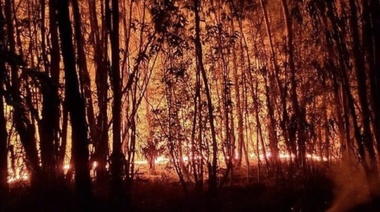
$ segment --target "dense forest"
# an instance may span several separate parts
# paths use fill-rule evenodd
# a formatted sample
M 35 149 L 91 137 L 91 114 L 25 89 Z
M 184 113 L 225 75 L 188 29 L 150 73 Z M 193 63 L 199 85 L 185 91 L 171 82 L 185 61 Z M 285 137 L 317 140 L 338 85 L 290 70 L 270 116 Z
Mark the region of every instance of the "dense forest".
M 250 202 L 250 198 L 269 204 L 279 196 L 294 195 L 272 208 L 258 207 L 259 203 L 252 203 L 241 210 L 318 211 L 344 211 L 364 202 L 369 204 L 366 209 L 375 209 L 371 203 L 379 199 L 380 191 L 379 155 L 380 151 L 380 0 L 374 0 L 97 0 L 0 0 L 0 210 L 22 209 L 21 204 L 40 210 L 50 204 L 54 210 L 70 202 L 60 211 L 101 207 L 116 210 L 128 210 L 140 200 L 160 211 L 157 202 L 147 200 L 152 192 L 170 196 L 171 192 L 189 199 L 202 207 L 209 204 L 222 205 L 237 198 L 232 193 Z M 311 201 L 317 201 L 317 208 L 304 208 Z M 165 210 L 181 210 L 179 205 Z M 301 195 L 313 193 L 309 199 Z M 240 210 L 233 205 L 228 210 Z M 327 200 L 319 202 L 318 195 Z M 326 188 L 327 193 L 317 189 Z

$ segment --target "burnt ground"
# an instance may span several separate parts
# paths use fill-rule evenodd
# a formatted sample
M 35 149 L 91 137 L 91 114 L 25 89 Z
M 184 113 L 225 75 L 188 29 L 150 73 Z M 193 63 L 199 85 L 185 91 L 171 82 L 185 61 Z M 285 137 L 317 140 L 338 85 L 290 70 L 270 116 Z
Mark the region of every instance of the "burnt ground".
M 120 200 L 117 205 L 110 197 L 108 187 L 94 184 L 94 199 L 89 202 L 89 208 L 80 208 L 78 199 L 75 195 L 72 188 L 66 186 L 54 191 L 34 192 L 24 185 L 13 186 L 10 196 L 0 208 L 0 211 L 112 211 L 325 211 L 334 205 L 334 182 L 321 173 L 310 177 L 302 179 L 294 178 L 290 180 L 286 179 L 276 182 L 268 180 L 258 184 L 256 179 L 250 179 L 252 183 L 246 186 L 245 180 L 237 177 L 235 181 L 227 183 L 224 187 L 220 189 L 216 197 L 210 197 L 206 191 L 207 187 L 205 185 L 205 192 L 199 193 L 192 192 L 185 194 L 182 188 L 176 181 L 165 178 L 147 179 L 142 178 L 136 180 L 133 188 L 133 192 L 130 199 Z M 380 211 L 379 199 L 375 199 L 351 207 L 348 211 Z M 349 198 L 344 201 L 351 201 Z

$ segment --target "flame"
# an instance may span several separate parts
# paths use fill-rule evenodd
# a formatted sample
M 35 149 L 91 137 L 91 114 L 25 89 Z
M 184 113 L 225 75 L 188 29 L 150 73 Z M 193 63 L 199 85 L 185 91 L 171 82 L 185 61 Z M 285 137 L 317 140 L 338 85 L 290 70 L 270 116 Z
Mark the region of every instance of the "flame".
M 12 177 L 13 176 L 8 176 L 7 182 L 10 184 L 18 182 L 25 182 L 29 181 L 29 176 L 28 174 L 24 172 L 21 176 L 18 173 L 16 176 Z
M 70 164 L 64 164 L 63 169 L 65 170 L 63 171 L 68 171 L 70 168 Z
M 94 161 L 92 165 L 92 169 L 96 169 L 98 165 L 98 162 L 96 161 Z
M 324 156 L 322 157 L 315 154 L 308 154 L 305 156 L 309 159 L 316 161 L 324 161 L 324 162 L 328 161 L 328 158 Z
M 169 159 L 164 156 L 160 156 L 155 159 L 155 164 L 161 164 L 165 163 L 169 161 Z
M 329 160 L 328 159 L 326 156 L 320 156 L 316 154 L 312 154 L 308 153 L 306 154 L 306 158 L 311 160 L 321 162 L 321 161 L 325 162 Z M 285 160 L 287 160 L 291 158 L 294 159 L 296 156 L 294 154 L 284 153 L 279 153 L 279 158 Z M 265 158 L 264 154 L 259 154 L 258 158 L 257 155 L 258 154 L 251 153 L 250 156 L 252 158 L 259 159 L 261 160 Z M 267 159 L 268 158 L 272 157 L 271 153 L 269 152 L 267 153 L 266 154 Z
M 138 165 L 143 165 L 148 164 L 147 160 L 136 160 L 134 163 Z

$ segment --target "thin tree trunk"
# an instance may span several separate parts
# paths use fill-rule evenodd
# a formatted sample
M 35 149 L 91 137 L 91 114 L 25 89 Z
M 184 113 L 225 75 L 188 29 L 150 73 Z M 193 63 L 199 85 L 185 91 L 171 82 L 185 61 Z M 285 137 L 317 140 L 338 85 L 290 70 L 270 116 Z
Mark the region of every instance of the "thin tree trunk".
M 0 53 L 0 204 L 3 205 L 7 202 L 8 188 L 8 184 L 7 180 L 8 174 L 8 163 L 7 136 L 8 138 L 6 127 L 6 121 L 4 109 L 4 82 L 6 75 L 6 71 L 5 62 L 3 58 L 5 52 L 3 48 L 1 48 Z M 0 42 L 3 43 L 5 38 L 4 31 L 4 23 L 3 8 L 0 4 Z
M 244 129 L 243 122 L 242 107 L 240 89 L 240 85 L 238 73 L 238 69 L 236 51 L 236 47 L 237 46 L 233 45 L 233 51 L 232 49 L 233 59 L 233 68 L 234 86 L 236 102 L 236 110 L 238 125 L 237 127 L 238 133 L 237 156 L 237 159 L 235 156 L 235 160 L 237 160 L 236 166 L 240 166 L 242 161 L 243 156 L 244 136 L 244 132 L 243 134 Z M 231 18 L 231 25 L 232 25 L 231 29 L 232 33 L 235 31 L 234 27 L 234 23 Z M 244 63 L 240 66 L 243 67 Z M 239 69 L 242 70 L 242 68 Z
M 213 106 L 212 102 L 211 97 L 207 75 L 203 63 L 203 59 L 202 46 L 200 36 L 200 21 L 199 10 L 201 7 L 201 0 L 194 0 L 195 25 L 195 43 L 197 63 L 197 69 L 201 69 L 200 70 L 203 80 L 206 93 L 208 113 L 209 122 L 211 131 L 212 143 L 212 164 L 208 163 L 209 171 L 209 191 L 211 196 L 215 196 L 217 193 L 217 158 L 218 148 L 214 123 Z
M 62 170 L 63 162 L 63 158 L 60 156 L 59 151 L 67 148 L 63 145 L 65 144 L 62 139 L 62 144 L 60 145 L 59 139 L 58 132 L 60 128 L 60 117 L 59 119 L 60 111 L 59 89 L 60 71 L 60 50 L 58 34 L 57 21 L 57 17 L 55 5 L 53 0 L 49 0 L 49 25 L 51 46 L 50 53 L 50 69 L 49 69 L 52 82 L 51 93 L 53 102 L 51 106 L 52 114 L 55 118 L 51 119 L 53 121 L 49 124 L 56 130 L 54 134 L 55 138 L 54 143 L 54 152 L 55 157 L 58 157 L 58 161 L 62 161 L 62 163 L 58 162 L 55 164 L 56 171 L 60 177 L 63 177 L 63 168 Z

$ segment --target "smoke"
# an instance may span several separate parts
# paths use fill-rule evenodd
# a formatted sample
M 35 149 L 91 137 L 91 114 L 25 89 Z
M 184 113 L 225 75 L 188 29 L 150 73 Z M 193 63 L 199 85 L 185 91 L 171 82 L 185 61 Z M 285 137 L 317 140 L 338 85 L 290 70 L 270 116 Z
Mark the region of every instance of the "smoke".
M 334 169 L 333 174 L 333 180 L 335 185 L 334 194 L 334 200 L 331 205 L 331 207 L 326 211 L 331 212 L 335 212 L 348 211 L 352 209 L 361 204 L 368 202 L 370 199 L 367 183 L 363 169 L 360 164 L 356 165 L 356 166 L 351 164 L 342 162 Z

